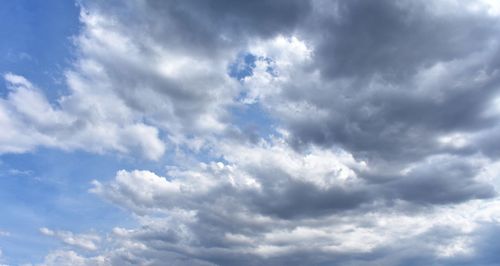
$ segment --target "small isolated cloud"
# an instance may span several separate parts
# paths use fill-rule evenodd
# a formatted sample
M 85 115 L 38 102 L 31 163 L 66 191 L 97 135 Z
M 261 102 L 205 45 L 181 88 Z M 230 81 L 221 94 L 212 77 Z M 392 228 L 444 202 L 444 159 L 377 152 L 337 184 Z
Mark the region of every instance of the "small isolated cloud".
M 40 228 L 40 232 L 44 235 L 54 237 L 60 240 L 64 243 L 68 245 L 77 247 L 83 249 L 93 251 L 98 249 L 98 243 L 102 240 L 99 236 L 95 234 L 74 234 L 68 231 L 54 231 L 50 229 L 44 227 Z
M 87 266 L 99 266 L 110 265 L 104 258 L 100 257 L 93 257 L 89 258 L 81 256 L 73 251 L 57 250 L 48 254 L 45 258 L 43 263 L 36 265 L 39 266 L 53 266 L 64 265 Z

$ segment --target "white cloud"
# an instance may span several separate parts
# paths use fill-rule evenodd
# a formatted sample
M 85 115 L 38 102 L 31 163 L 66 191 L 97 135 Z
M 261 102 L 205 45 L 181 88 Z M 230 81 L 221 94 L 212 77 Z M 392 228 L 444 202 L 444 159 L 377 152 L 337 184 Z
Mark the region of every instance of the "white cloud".
M 115 228 L 113 232 L 118 241 L 131 241 L 142 248 L 133 255 L 143 259 L 149 251 L 173 252 L 179 255 L 213 262 L 212 257 L 222 254 L 235 263 L 247 255 L 266 260 L 284 260 L 296 253 L 310 253 L 330 259 L 341 254 L 376 254 L 382 249 L 410 252 L 414 248 L 422 249 L 423 253 L 437 258 L 470 257 L 477 253 L 475 231 L 480 230 L 483 223 L 497 223 L 495 213 L 498 206 L 497 200 L 477 200 L 454 205 L 437 206 L 432 209 L 422 208 L 397 199 L 389 207 L 376 198 L 374 204 L 349 211 L 318 216 L 312 215 L 294 219 L 278 218 L 271 213 L 266 213 L 266 205 L 273 206 L 275 201 L 292 200 L 299 195 L 281 193 L 294 181 L 309 183 L 328 193 L 332 187 L 354 188 L 368 185 L 356 175 L 371 172 L 368 164 L 356 160 L 344 151 L 335 152 L 315 146 L 304 152 L 295 151 L 281 139 L 276 138 L 272 141 L 245 146 L 237 143 L 224 143 L 218 147 L 226 162 L 215 162 L 191 167 L 187 170 L 173 168 L 166 179 L 148 171 L 120 171 L 110 184 L 94 183 L 95 187 L 92 191 L 121 206 L 141 215 L 137 218 L 142 226 L 134 229 Z M 428 161 L 440 164 L 453 161 L 447 157 L 430 158 L 403 173 L 408 176 L 427 168 Z M 269 201 L 254 205 L 262 196 Z M 308 194 L 310 188 L 305 187 L 300 193 Z M 380 189 L 372 185 L 372 194 Z M 159 255 L 149 255 L 155 262 Z M 397 243 L 409 243 L 403 247 Z M 316 192 L 320 198 L 322 192 Z
M 36 265 L 43 266 L 59 266 L 63 265 L 82 266 L 99 266 L 110 265 L 108 261 L 102 256 L 88 258 L 81 256 L 73 251 L 57 250 L 48 254 L 45 258 L 43 263 Z
M 367 167 L 365 162 L 360 162 L 355 160 L 352 155 L 342 150 L 334 151 L 322 149 L 313 145 L 307 152 L 299 152 L 294 150 L 282 138 L 273 138 L 270 143 L 263 141 L 257 145 L 253 146 L 238 145 L 237 143 L 222 143 L 219 148 L 224 158 L 238 167 L 250 172 L 255 169 L 264 168 L 272 168 L 283 172 L 295 179 L 311 183 L 321 188 L 327 189 L 333 186 L 353 186 L 362 181 L 357 176 L 354 170 L 363 170 Z
M 22 76 L 9 73 L 4 76 L 10 90 L 6 98 L 0 100 L 0 121 L 3 131 L 0 135 L 0 152 L 26 152 L 41 146 L 71 150 L 79 149 L 97 153 L 114 152 L 121 154 L 139 153 L 150 160 L 157 160 L 164 154 L 167 141 L 178 145 L 189 144 L 190 140 L 186 135 L 204 136 L 224 131 L 227 127 L 224 120 L 227 115 L 225 106 L 229 105 L 236 92 L 237 82 L 226 75 L 226 68 L 230 53 L 221 57 L 197 54 L 172 48 L 162 39 L 156 39 L 153 35 L 140 38 L 130 38 L 140 33 L 136 29 L 120 24 L 97 11 L 89 12 L 83 9 L 81 14 L 82 32 L 75 40 L 79 56 L 65 75 L 68 93 L 51 103 L 42 92 Z
M 126 118 L 118 118 L 114 120 L 105 113 L 100 113 L 96 106 L 88 105 L 86 111 L 94 110 L 87 114 L 74 109 L 75 106 L 68 107 L 68 98 L 63 98 L 58 102 L 60 107 L 56 107 L 49 103 L 41 91 L 30 83 L 23 77 L 12 74 L 6 74 L 5 78 L 8 82 L 10 91 L 6 99 L 0 100 L 0 122 L 5 130 L 0 133 L 0 152 L 25 152 L 40 146 L 59 148 L 67 150 L 80 149 L 100 153 L 110 150 L 125 153 L 135 150 L 142 152 L 148 159 L 157 159 L 164 153 L 165 145 L 158 137 L 158 129 Z M 110 105 L 111 110 L 114 105 Z
M 81 248 L 87 250 L 94 251 L 98 249 L 98 243 L 102 240 L 99 236 L 95 234 L 74 234 L 68 231 L 54 231 L 50 229 L 44 227 L 40 228 L 40 232 L 45 235 L 54 237 L 60 240 L 65 244 Z

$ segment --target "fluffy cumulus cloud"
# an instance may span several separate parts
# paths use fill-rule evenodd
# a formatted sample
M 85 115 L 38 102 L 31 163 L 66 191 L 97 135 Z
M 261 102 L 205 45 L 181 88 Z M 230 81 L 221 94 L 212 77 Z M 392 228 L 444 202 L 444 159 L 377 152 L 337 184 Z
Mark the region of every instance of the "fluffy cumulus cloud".
M 498 200 L 477 200 L 494 196 L 492 188 L 479 182 L 493 177 L 488 173 L 467 178 L 466 169 L 453 158 L 435 158 L 431 161 L 416 165 L 388 181 L 376 183 L 370 182 L 365 176 L 370 167 L 366 162 L 358 161 L 344 151 L 334 151 L 313 147 L 305 153 L 295 151 L 282 140 L 241 147 L 232 142 L 225 150 L 224 162 L 202 163 L 186 169 L 171 168 L 164 178 L 148 171 L 119 171 L 114 179 L 106 184 L 95 181 L 92 192 L 138 215 L 141 227 L 132 229 L 114 228 L 114 241 L 139 245 L 141 250 L 109 254 L 111 260 L 121 260 L 128 255 L 137 262 L 147 259 L 153 265 L 160 265 L 164 259 L 184 258 L 186 264 L 231 265 L 271 265 L 289 263 L 297 264 L 388 265 L 432 263 L 453 264 L 456 258 L 466 261 L 483 260 L 480 236 L 485 224 L 494 229 L 500 218 L 497 214 Z
M 77 51 L 72 67 L 66 71 L 67 95 L 49 101 L 40 89 L 18 74 L 4 74 L 9 91 L 0 101 L 0 153 L 19 153 L 45 147 L 161 159 L 165 153 L 177 154 L 184 159 L 166 163 L 165 172 L 152 172 L 146 169 L 118 170 L 110 181 L 94 180 L 89 192 L 127 211 L 138 222 L 138 227 L 117 227 L 100 237 L 96 233 L 80 234 L 43 228 L 39 232 L 58 239 L 69 248 L 51 251 L 41 265 L 166 265 L 237 265 L 494 265 L 498 260 L 498 236 L 500 232 L 500 199 L 496 196 L 500 183 L 500 147 L 495 137 L 500 133 L 500 11 L 495 1 L 227 1 L 83 1 L 81 8 L 81 32 L 74 40 Z M 263 131 L 252 132 L 246 125 L 252 118 Z

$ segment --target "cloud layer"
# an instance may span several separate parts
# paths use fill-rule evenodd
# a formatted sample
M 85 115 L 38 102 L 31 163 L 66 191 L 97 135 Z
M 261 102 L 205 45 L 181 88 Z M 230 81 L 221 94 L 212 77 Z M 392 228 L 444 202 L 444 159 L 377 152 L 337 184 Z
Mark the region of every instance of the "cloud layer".
M 63 249 L 50 252 L 41 265 L 165 265 L 229 265 L 492 265 L 499 259 L 496 252 L 500 205 L 497 197 L 500 147 L 494 139 L 500 131 L 499 10 L 492 1 L 264 1 L 174 1 L 82 2 L 81 33 L 73 39 L 77 47 L 75 63 L 65 74 L 68 93 L 56 100 L 47 100 L 42 91 L 19 74 L 4 75 L 9 91 L 0 104 L 0 153 L 21 153 L 44 147 L 141 157 L 167 165 L 163 174 L 143 169 L 118 170 L 110 181 L 94 180 L 90 192 L 129 212 L 140 226 L 133 228 L 116 227 L 104 236 L 41 228 L 40 232 L 80 249 Z M 179 160 L 164 162 L 163 154 L 175 154 Z M 253 130 L 247 123 L 251 117 L 257 120 L 254 126 L 265 130 Z

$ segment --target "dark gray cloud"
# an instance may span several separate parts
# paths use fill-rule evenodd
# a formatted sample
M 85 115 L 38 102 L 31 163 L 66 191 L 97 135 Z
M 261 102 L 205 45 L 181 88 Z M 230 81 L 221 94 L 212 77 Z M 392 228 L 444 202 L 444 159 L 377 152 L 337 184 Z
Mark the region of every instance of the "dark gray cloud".
M 388 80 L 401 80 L 413 75 L 418 68 L 432 65 L 437 62 L 460 59 L 469 54 L 487 48 L 489 40 L 495 39 L 494 35 L 497 31 L 498 21 L 494 18 L 487 18 L 480 14 L 472 14 L 452 13 L 436 14 L 439 10 L 433 10 L 432 4 L 422 2 L 368 1 L 337 1 L 335 5 L 337 16 L 320 19 L 321 27 L 319 42 L 317 43 L 316 56 L 321 68 L 323 76 L 330 78 L 343 77 L 369 78 L 374 75 L 379 75 Z
M 455 203 L 473 199 L 488 198 L 495 196 L 494 187 L 487 183 L 477 182 L 474 178 L 480 171 L 480 167 L 469 162 L 464 162 L 462 158 L 453 158 L 445 157 L 437 160 L 433 160 L 424 163 L 410 170 L 407 174 L 393 178 L 393 180 L 385 184 L 388 190 L 386 195 L 395 194 L 394 197 L 417 203 L 438 204 Z
M 495 57 L 498 53 L 497 40 L 499 29 L 498 18 L 485 16 L 478 12 L 458 12 L 453 10 L 456 6 L 441 6 L 442 10 L 431 4 L 422 2 L 368 1 L 351 1 L 347 2 L 336 2 L 330 6 L 335 11 L 333 15 L 323 17 L 319 16 L 315 21 L 321 27 L 314 27 L 303 35 L 314 50 L 313 61 L 304 75 L 317 68 L 321 73 L 322 82 L 303 82 L 304 76 L 300 76 L 284 89 L 278 99 L 282 101 L 304 102 L 328 113 L 323 119 L 298 119 L 292 116 L 285 119 L 292 133 L 292 140 L 298 144 L 311 143 L 322 144 L 326 146 L 341 145 L 358 154 L 370 157 L 383 157 L 400 160 L 410 156 L 426 156 L 444 151 L 436 147 L 435 139 L 440 135 L 457 131 L 472 132 L 490 128 L 496 124 L 497 118 L 485 117 L 482 112 L 489 107 L 491 98 L 497 95 L 499 80 Z
M 293 181 L 285 179 L 273 184 L 267 184 L 262 192 L 250 195 L 250 199 L 258 212 L 268 215 L 276 216 L 283 219 L 287 219 L 301 217 L 315 217 L 357 208 L 363 203 L 369 202 L 374 199 L 373 192 L 369 191 L 365 188 L 357 188 L 351 191 L 342 188 L 334 187 L 326 190 L 322 190 L 309 183 Z M 279 177 L 273 176 L 269 176 L 270 179 L 278 179 Z
M 112 17 L 123 22 L 138 35 L 147 38 L 154 38 L 164 43 L 169 43 L 168 48 L 188 51 L 192 54 L 199 54 L 211 56 L 226 52 L 236 45 L 245 47 L 245 42 L 256 37 L 265 38 L 272 37 L 278 34 L 289 34 L 308 17 L 312 10 L 312 5 L 310 1 L 299 1 L 295 0 L 287 1 L 280 0 L 276 1 L 206 1 L 152 1 L 136 1 L 125 4 L 115 1 L 104 3 L 99 3 L 87 1 L 92 10 L 101 10 Z M 130 12 L 131 8 L 135 12 Z

